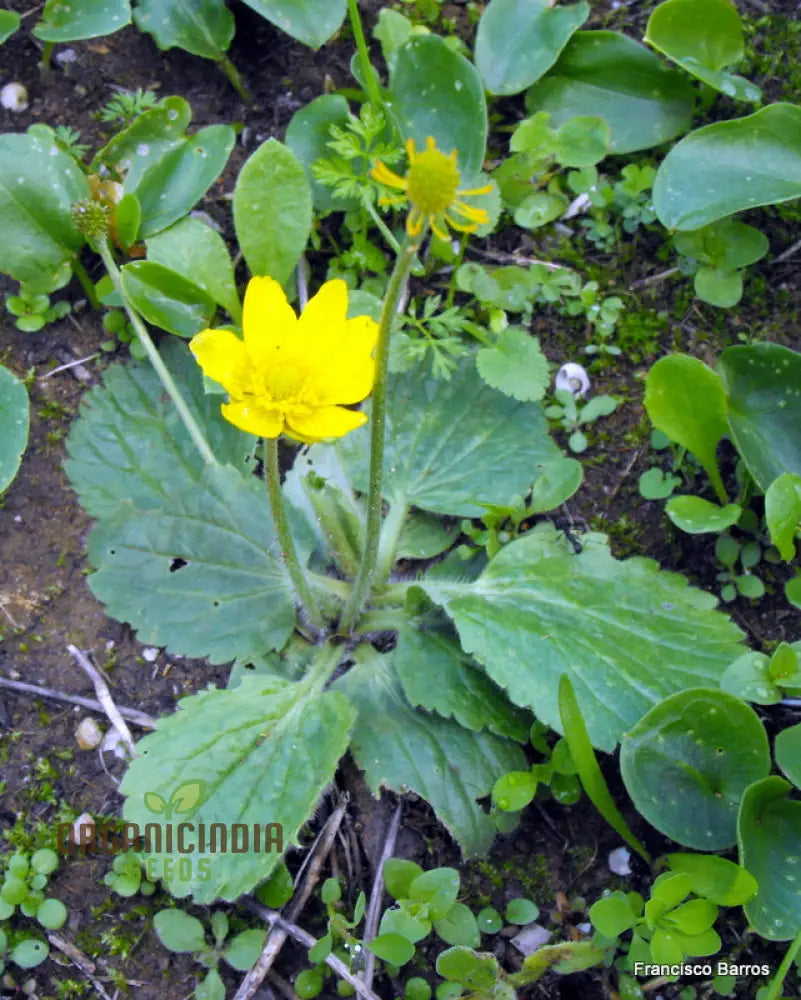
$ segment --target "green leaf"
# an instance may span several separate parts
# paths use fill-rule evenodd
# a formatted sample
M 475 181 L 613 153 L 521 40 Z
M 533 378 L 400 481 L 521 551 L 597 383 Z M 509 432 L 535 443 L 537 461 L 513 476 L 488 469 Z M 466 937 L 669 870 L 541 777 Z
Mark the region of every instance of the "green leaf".
M 669 229 L 696 229 L 745 209 L 791 200 L 801 196 L 801 108 L 786 102 L 768 106 L 747 117 L 715 123 L 692 132 L 672 148 L 659 167 L 653 189 L 653 205 L 659 220 Z
M 789 603 L 796 607 L 801 608 L 801 573 L 786 582 L 785 587 L 785 596 Z
M 514 210 L 514 223 L 523 228 L 536 229 L 546 225 L 563 215 L 569 206 L 569 200 L 562 195 L 539 191 L 527 195 Z
M 391 72 L 394 68 L 397 51 L 410 37 L 414 27 L 412 23 L 405 15 L 391 8 L 384 7 L 379 11 L 376 25 L 373 30 L 373 35 L 380 43 L 383 57 Z
M 445 916 L 434 921 L 434 928 L 438 936 L 449 945 L 476 948 L 480 945 L 480 935 L 475 917 L 470 909 L 464 903 L 456 902 Z
M 218 61 L 224 57 L 233 37 L 235 28 L 233 15 L 225 4 L 215 0 L 137 0 L 134 20 L 139 30 L 151 34 L 159 48 L 163 50 L 178 47 L 197 56 Z
M 203 981 L 197 985 L 194 994 L 195 1000 L 225 1000 L 226 994 L 225 987 L 219 974 L 216 969 L 210 969 Z
M 341 27 L 346 13 L 346 0 L 245 0 L 248 6 L 292 37 L 313 49 L 317 49 L 328 41 Z
M 767 491 L 772 482 L 786 472 L 801 475 L 801 354 L 773 343 L 757 343 L 746 346 L 730 347 L 723 351 L 718 362 L 718 368 L 727 397 L 729 430 L 733 441 L 751 474 L 761 489 Z
M 538 401 L 545 395 L 550 383 L 550 375 L 547 361 L 540 347 L 538 339 L 519 327 L 509 326 L 503 330 L 493 346 L 481 348 L 476 355 L 476 366 L 483 380 L 492 387 L 515 399 L 523 401 Z
M 254 928 L 239 933 L 232 939 L 223 952 L 223 957 L 233 968 L 244 972 L 249 970 L 257 961 L 261 953 L 267 935 L 267 931 Z
M 92 517 L 107 518 L 120 514 L 120 496 L 139 510 L 173 510 L 173 498 L 198 492 L 205 466 L 150 363 L 114 364 L 105 372 L 103 385 L 86 393 L 78 419 L 73 423 L 67 442 L 66 472 L 84 507 Z M 174 339 L 163 346 L 161 354 L 192 413 L 204 429 L 211 448 L 220 461 L 234 465 L 242 474 L 250 474 L 256 439 L 238 430 L 220 416 L 220 398 L 205 394 L 201 371 L 185 345 Z M 136 441 L 132 440 L 131 429 L 136 427 Z
M 760 88 L 741 77 L 721 71 L 726 67 L 740 61 L 745 53 L 742 27 L 736 8 L 727 0 L 666 0 L 653 11 L 647 25 L 645 40 L 688 72 L 708 85 L 734 99 L 757 102 L 762 98 Z
M 336 682 L 336 687 L 344 691 L 357 708 L 358 717 L 353 733 L 351 751 L 358 765 L 364 770 L 369 787 L 377 795 L 382 786 L 398 791 L 412 790 L 426 799 L 469 857 L 487 849 L 494 838 L 494 824 L 476 800 L 488 794 L 498 774 L 522 767 L 525 761 L 518 746 L 497 736 L 469 731 L 451 720 L 428 716 L 412 709 L 405 700 L 392 663 L 392 654 L 381 655 L 371 648 L 361 646 L 354 653 L 358 664 Z
M 166 228 L 187 214 L 203 196 L 224 170 L 235 141 L 234 129 L 226 125 L 210 125 L 169 149 L 144 171 L 134 188 L 130 175 L 126 177 L 124 188 L 126 193 L 134 193 L 138 198 L 142 213 L 140 236 L 145 239 Z
M 156 913 L 153 918 L 153 927 L 162 945 L 169 950 L 176 953 L 192 953 L 203 952 L 207 947 L 203 925 L 198 919 L 186 913 L 182 910 L 176 908 L 163 910 Z
M 667 855 L 667 862 L 672 871 L 684 873 L 692 878 L 692 893 L 720 906 L 735 906 L 742 905 L 754 896 L 757 890 L 757 882 L 753 875 L 743 867 L 731 861 L 717 856 L 686 853 L 674 853 Z
M 431 921 L 427 918 L 427 907 L 416 907 L 413 913 L 407 900 L 398 907 L 394 907 L 385 911 L 380 922 L 379 934 L 397 934 L 413 943 L 423 940 L 431 931 Z
M 399 632 L 393 663 L 409 704 L 453 719 L 463 727 L 476 731 L 486 729 L 524 744 L 527 739 L 530 718 L 511 704 L 480 668 L 473 664 L 450 635 L 441 630 L 421 631 L 405 627 Z
M 141 223 L 141 207 L 136 196 L 130 193 L 123 196 L 116 206 L 114 212 L 114 223 L 117 239 L 122 247 L 129 248 L 136 242 Z
M 792 939 L 801 929 L 801 895 L 798 891 L 798 881 L 801 870 L 798 847 L 801 836 L 801 802 L 789 799 L 790 784 L 779 777 L 773 775 L 751 785 L 744 793 L 738 818 L 737 839 L 741 864 L 753 874 L 758 884 L 757 895 L 744 906 L 747 919 L 756 933 L 769 940 L 782 941 Z
M 644 405 L 654 426 L 675 442 L 686 448 L 695 455 L 711 480 L 721 504 L 726 504 L 726 495 L 717 464 L 716 451 L 718 443 L 728 430 L 726 419 L 727 408 L 723 386 L 718 375 L 697 358 L 682 354 L 672 354 L 659 360 L 652 366 L 647 375 Z
M 638 914 L 634 912 L 628 895 L 620 890 L 616 890 L 609 895 L 598 900 L 590 907 L 589 916 L 593 925 L 600 934 L 607 938 L 614 939 L 634 926 L 638 918 Z
M 557 162 L 564 167 L 582 168 L 595 165 L 608 154 L 611 143 L 611 133 L 608 125 L 603 118 L 595 116 L 577 116 L 563 123 L 556 132 L 556 142 L 554 153 Z
M 492 907 L 484 907 L 477 915 L 477 923 L 481 932 L 485 934 L 496 934 L 503 929 L 503 921 L 500 914 Z
M 311 230 L 312 214 L 311 190 L 305 169 L 291 150 L 274 139 L 268 139 L 249 158 L 238 175 L 233 198 L 233 215 L 237 238 L 252 275 L 269 275 L 282 284 L 288 279 L 305 248 Z
M 21 17 L 19 13 L 11 10 L 2 10 L 0 13 L 0 45 L 4 42 L 19 29 L 21 21 Z
M 88 197 L 89 193 L 86 177 L 73 158 L 58 147 L 53 140 L 40 135 L 6 134 L 0 137 L 0 213 L 3 219 L 3 238 L 0 242 L 0 271 L 22 283 L 44 292 L 52 290 L 58 282 L 63 267 L 73 259 L 85 241 L 73 224 L 70 211 L 72 203 Z
M 312 946 L 309 950 L 308 956 L 310 961 L 316 964 L 323 962 L 331 953 L 333 946 L 333 936 L 329 931 Z
M 125 186 L 127 191 L 134 191 L 145 172 L 153 167 L 170 151 L 179 148 L 186 138 L 185 131 L 191 120 L 192 112 L 189 103 L 179 96 L 170 96 L 162 100 L 159 105 L 142 113 L 129 126 L 118 133 L 96 154 L 90 169 L 95 173 L 103 166 L 114 168 L 125 175 Z
M 797 788 L 801 789 L 801 724 L 797 724 L 783 730 L 777 735 L 774 746 L 775 757 L 777 765 Z
M 343 210 L 359 206 L 357 200 L 335 197 L 330 187 L 315 178 L 311 171 L 312 165 L 322 158 L 330 157 L 332 153 L 327 144 L 332 140 L 330 132 L 332 126 L 344 127 L 349 119 L 348 101 L 340 94 L 323 94 L 300 108 L 293 116 L 286 130 L 285 143 L 305 169 L 312 193 L 314 207 L 320 211 Z M 380 14 L 395 13 L 384 8 Z
M 665 511 L 672 522 L 683 531 L 692 534 L 720 532 L 737 523 L 742 513 L 742 508 L 735 504 L 728 504 L 723 507 L 696 496 L 683 495 L 671 498 L 665 506 Z
M 462 181 L 469 186 L 479 173 L 485 156 L 488 125 L 483 85 L 477 70 L 466 58 L 457 52 L 442 38 L 434 34 L 414 35 L 397 52 L 394 68 L 390 80 L 390 108 L 398 123 L 404 139 L 413 139 L 418 150 L 423 150 L 428 136 L 433 137 L 442 153 L 449 154 L 456 149 Z
M 541 514 L 554 510 L 569 499 L 579 488 L 583 479 L 583 467 L 579 461 L 573 458 L 561 457 L 541 464 L 540 473 L 533 486 L 527 509 L 529 515 Z
M 505 812 L 518 812 L 530 804 L 536 793 L 538 785 L 538 780 L 530 769 L 523 771 L 509 771 L 498 779 L 492 789 L 492 801 L 497 808 Z
M 51 43 L 63 43 L 110 35 L 131 22 L 131 11 L 130 0 L 105 0 L 101 6 L 94 0 L 47 0 L 42 13 L 42 18 L 33 28 L 32 34 L 43 41 Z
M 421 867 L 415 863 L 406 859 L 390 858 L 385 863 L 383 869 L 383 878 L 387 890 L 394 900 L 409 898 L 411 882 L 424 871 Z
M 782 699 L 782 692 L 771 680 L 768 669 L 769 659 L 763 654 L 751 651 L 739 657 L 724 671 L 720 683 L 723 690 L 744 700 L 763 705 L 775 704 Z
M 207 658 L 216 664 L 258 655 L 266 649 L 280 649 L 292 633 L 295 618 L 293 597 L 285 570 L 278 554 L 264 489 L 254 477 L 243 478 L 230 466 L 208 466 L 193 490 L 171 496 L 166 507 L 144 510 L 121 506 L 118 516 L 99 521 L 90 534 L 89 560 L 95 571 L 89 579 L 90 588 L 112 617 L 129 622 L 143 642 L 169 648 L 174 654 Z
M 209 326 L 216 311 L 215 302 L 204 290 L 192 281 L 152 260 L 130 262 L 121 268 L 121 281 L 123 290 L 133 306 L 147 322 L 187 339 Z
M 763 258 L 769 250 L 769 243 L 766 236 L 759 230 L 736 219 L 726 218 L 696 230 L 674 233 L 673 244 L 679 252 L 707 264 L 729 271 L 747 266 Z
M 167 796 L 170 789 L 190 775 L 202 776 L 209 792 L 193 817 L 192 852 L 181 855 L 192 863 L 192 878 L 164 878 L 172 895 L 182 897 L 192 893 L 197 902 L 237 898 L 270 874 L 286 847 L 295 842 L 300 826 L 307 821 L 323 788 L 330 782 L 340 757 L 346 750 L 354 713 L 346 698 L 334 691 L 311 695 L 294 683 L 249 676 L 234 690 L 209 689 L 181 700 L 177 713 L 159 720 L 157 730 L 136 744 L 139 755 L 129 766 L 120 789 L 125 796 L 124 818 L 141 826 L 155 821 L 143 804 L 144 792 L 155 790 Z M 251 832 L 248 852 L 218 852 L 210 855 L 206 879 L 199 871 L 198 826 L 220 821 L 221 816 L 230 831 L 232 824 L 244 823 Z M 252 830 L 256 824 L 266 839 L 265 824 L 281 824 L 283 844 L 255 847 Z
M 731 308 L 740 301 L 743 291 L 743 280 L 740 272 L 724 270 L 713 266 L 701 266 L 694 276 L 694 287 L 696 295 L 703 301 L 719 308 Z
M 801 476 L 791 473 L 784 473 L 776 478 L 767 489 L 765 497 L 765 516 L 772 543 L 777 547 L 782 558 L 786 561 L 791 561 L 795 555 L 795 547 L 794 540 L 801 521 Z
M 766 733 L 755 712 L 737 698 L 717 690 L 697 688 L 671 696 L 647 713 L 622 741 L 620 763 L 624 784 L 639 812 L 662 833 L 681 844 L 698 849 L 713 850 L 728 848 L 735 842 L 736 815 L 742 793 L 749 784 L 767 775 L 770 769 L 770 756 Z
M 740 630 L 714 609 L 714 597 L 689 587 L 683 577 L 659 571 L 655 563 L 638 557 L 619 562 L 611 556 L 604 537 L 593 533 L 583 536 L 583 550 L 578 556 L 555 528 L 544 526 L 505 546 L 474 583 L 427 579 L 420 584 L 432 600 L 442 605 L 455 623 L 465 651 L 473 655 L 516 704 L 530 707 L 544 724 L 559 730 L 558 679 L 566 672 L 573 683 L 593 745 L 611 751 L 626 730 L 663 697 L 703 679 L 714 684 L 739 650 Z
M 505 912 L 506 920 L 510 923 L 523 926 L 536 920 L 539 915 L 539 908 L 530 900 L 523 898 L 516 898 L 509 901 Z
M 402 966 L 411 960 L 415 951 L 414 944 L 407 939 L 397 934 L 386 933 L 380 935 L 367 943 L 368 949 L 380 958 L 393 965 Z
M 552 115 L 551 125 L 558 126 L 578 115 L 596 116 L 600 113 L 611 130 L 611 153 L 619 154 L 654 147 L 679 135 L 689 127 L 694 101 L 693 91 L 682 75 L 665 67 L 656 55 L 626 36 L 610 31 L 578 31 L 572 38 L 550 73 L 527 91 L 526 107 L 529 112 L 546 111 Z
M 48 957 L 49 949 L 47 942 L 37 939 L 26 939 L 17 944 L 11 951 L 9 957 L 12 962 L 21 968 L 26 969 L 34 968 L 39 965 Z
M 0 495 L 9 486 L 17 474 L 23 454 L 27 446 L 29 430 L 29 403 L 28 394 L 24 384 L 4 366 L 0 365 Z
M 257 889 L 255 895 L 263 904 L 273 909 L 279 909 L 294 896 L 294 882 L 285 862 L 279 861 L 268 880 Z
M 458 532 L 455 526 L 445 524 L 441 518 L 422 511 L 413 511 L 405 521 L 395 551 L 395 558 L 420 560 L 433 558 L 450 548 L 458 536 Z
M 31 856 L 30 863 L 32 869 L 39 874 L 49 875 L 56 870 L 59 864 L 59 858 L 54 850 L 47 848 L 43 848 L 38 850 Z
M 493 94 L 508 95 L 518 93 L 542 77 L 557 59 L 572 35 L 589 17 L 590 5 L 584 0 L 570 6 L 555 7 L 546 0 L 491 0 L 480 19 L 476 37 L 475 62 L 488 91 Z
M 45 928 L 51 930 L 56 930 L 63 926 L 67 919 L 67 910 L 64 904 L 59 900 L 51 898 L 43 901 L 38 907 L 36 911 L 36 919 Z
M 428 907 L 428 915 L 433 921 L 442 918 L 450 911 L 456 901 L 460 886 L 460 875 L 455 869 L 448 867 L 440 867 L 423 872 L 414 879 L 409 888 L 409 897 L 414 900 L 426 903 Z
M 421 368 L 390 378 L 383 485 L 383 495 L 391 504 L 412 505 L 428 510 L 465 517 L 478 517 L 485 511 L 481 504 L 507 504 L 512 497 L 524 494 L 530 486 L 532 473 L 538 465 L 561 455 L 549 436 L 541 409 L 537 404 L 516 402 L 490 388 L 481 380 L 470 358 L 465 358 L 447 382 L 425 375 Z M 356 489 L 366 493 L 368 485 L 369 424 L 340 439 L 335 446 Z
M 235 323 L 241 324 L 242 310 L 236 286 L 232 261 L 224 240 L 213 228 L 198 219 L 187 217 L 146 240 L 148 260 L 167 268 L 199 286 L 215 302 L 227 311 Z

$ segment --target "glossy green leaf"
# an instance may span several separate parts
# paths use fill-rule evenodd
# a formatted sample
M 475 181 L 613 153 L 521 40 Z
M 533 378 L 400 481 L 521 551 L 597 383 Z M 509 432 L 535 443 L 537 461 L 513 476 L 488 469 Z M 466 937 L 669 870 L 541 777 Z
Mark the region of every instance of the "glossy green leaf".
M 515 209 L 513 216 L 515 224 L 523 228 L 536 229 L 546 225 L 563 215 L 569 206 L 569 200 L 562 195 L 541 191 L 535 191 L 525 197 Z
M 688 874 L 692 880 L 692 893 L 720 906 L 735 906 L 742 905 L 754 896 L 757 890 L 757 882 L 753 875 L 741 866 L 719 856 L 690 853 L 673 853 L 666 856 L 671 871 Z
M 295 842 L 301 825 L 308 820 L 324 787 L 331 781 L 340 756 L 345 752 L 354 712 L 342 694 L 331 692 L 310 695 L 297 685 L 274 678 L 248 677 L 234 690 L 209 689 L 181 700 L 178 712 L 159 720 L 157 730 L 136 744 L 139 755 L 130 764 L 119 790 L 127 797 L 123 810 L 126 822 L 163 824 L 163 820 L 149 811 L 142 801 L 145 792 L 156 791 L 167 799 L 173 787 L 191 775 L 203 776 L 207 795 L 192 816 L 192 851 L 180 855 L 192 862 L 192 877 L 186 881 L 174 875 L 165 879 L 171 893 L 179 898 L 191 893 L 197 902 L 236 899 L 270 874 L 286 847 Z M 199 825 L 222 821 L 228 826 L 244 823 L 250 832 L 248 851 L 206 854 L 210 870 L 205 880 L 198 867 Z M 259 826 L 264 838 L 266 824 L 282 824 L 283 843 L 254 844 L 253 826 Z
M 702 265 L 694 275 L 694 290 L 699 299 L 719 308 L 730 308 L 738 304 L 743 294 L 743 282 L 742 275 L 736 271 L 728 271 L 720 268 Z
M 726 495 L 717 464 L 716 451 L 718 443 L 728 431 L 726 420 L 726 400 L 721 380 L 715 372 L 698 359 L 685 354 L 673 354 L 659 360 L 652 366 L 647 375 L 644 405 L 654 427 L 666 434 L 670 439 L 693 453 L 700 462 L 710 479 L 721 503 L 726 504 Z
M 542 77 L 557 59 L 572 35 L 589 17 L 590 5 L 584 0 L 569 6 L 555 6 L 547 0 L 491 0 L 480 19 L 475 43 L 475 64 L 483 78 L 487 90 L 493 94 L 506 95 L 518 93 Z
M 306 170 L 312 193 L 315 208 L 321 211 L 342 210 L 359 205 L 355 200 L 335 197 L 331 188 L 314 177 L 311 167 L 319 160 L 334 155 L 327 145 L 332 139 L 330 132 L 332 126 L 344 127 L 348 120 L 349 112 L 347 101 L 340 94 L 323 94 L 300 108 L 293 116 L 287 128 L 285 138 L 286 144 Z M 384 9 L 381 14 L 390 12 Z
M 742 513 L 742 508 L 734 503 L 722 507 L 697 496 L 683 495 L 670 498 L 665 507 L 665 511 L 672 522 L 683 531 L 692 534 L 720 532 L 737 523 Z
M 768 488 L 765 497 L 765 515 L 772 543 L 777 547 L 783 560 L 789 561 L 793 559 L 796 551 L 794 541 L 801 519 L 801 476 L 791 473 L 784 473 L 775 479 Z
M 529 707 L 543 723 L 559 730 L 558 687 L 562 673 L 570 675 L 593 745 L 611 751 L 624 733 L 663 697 L 703 680 L 716 684 L 723 670 L 739 652 L 740 630 L 714 609 L 713 596 L 689 587 L 683 577 L 659 571 L 655 563 L 637 557 L 620 562 L 612 557 L 603 536 L 591 533 L 582 537 L 583 551 L 577 555 L 558 531 L 547 525 L 503 547 L 475 582 L 424 579 L 420 586 L 453 618 L 465 651 L 473 655 L 516 704 Z
M 534 798 L 539 782 L 531 770 L 523 771 L 510 771 L 500 777 L 492 788 L 492 801 L 497 808 L 505 812 L 518 812 L 526 807 Z
M 798 890 L 801 867 L 799 844 L 801 840 L 801 802 L 786 797 L 792 786 L 780 777 L 772 776 L 751 785 L 743 795 L 737 825 L 737 840 L 741 864 L 753 874 L 758 884 L 757 895 L 744 906 L 747 919 L 756 933 L 769 940 L 784 941 L 793 938 L 801 929 L 801 894 Z
M 81 410 L 68 435 L 66 471 L 84 509 L 93 517 L 111 518 L 120 512 L 120 496 L 138 510 L 171 510 L 173 496 L 184 496 L 198 491 L 205 466 L 149 362 L 108 367 L 102 387 L 93 387 L 84 398 Z M 220 416 L 220 398 L 205 394 L 200 370 L 186 346 L 177 340 L 169 340 L 161 350 L 162 358 L 175 379 L 190 410 L 203 428 L 216 458 L 247 475 L 251 470 L 256 439 L 238 430 Z M 131 428 L 136 426 L 136 441 L 131 439 Z
M 198 218 L 184 218 L 146 241 L 148 260 L 163 266 L 191 281 L 227 311 L 235 323 L 240 323 L 242 310 L 236 286 L 232 261 L 224 240 L 220 234 Z
M 223 58 L 232 40 L 235 28 L 233 15 L 226 5 L 218 0 L 137 0 L 137 6 L 134 12 L 134 20 L 139 30 L 151 34 L 161 50 L 178 47 L 195 55 L 217 61 Z
M 669 229 L 696 229 L 740 211 L 761 205 L 778 203 L 801 197 L 801 108 L 784 102 L 770 105 L 747 117 L 715 123 L 692 132 L 672 148 L 659 167 L 653 189 L 653 202 L 658 218 Z
M 131 262 L 121 268 L 121 281 L 124 292 L 133 306 L 147 322 L 167 331 L 188 339 L 209 326 L 216 311 L 216 304 L 205 291 L 192 281 L 160 264 L 148 260 Z
M 616 938 L 634 926 L 638 918 L 638 914 L 633 911 L 629 897 L 623 892 L 618 890 L 598 900 L 590 907 L 589 916 L 594 927 L 605 937 L 612 939 Z
M 750 651 L 736 659 L 723 673 L 720 683 L 723 690 L 744 700 L 763 705 L 775 704 L 783 698 L 780 688 L 772 682 L 769 672 L 769 659 L 765 654 Z
M 470 909 L 464 904 L 460 902 L 456 902 L 445 916 L 434 921 L 434 928 L 437 934 L 447 945 L 475 948 L 480 946 L 480 934 L 475 917 Z
M 0 45 L 4 42 L 18 30 L 21 22 L 21 18 L 19 12 L 8 10 L 2 10 L 0 13 Z
M 414 944 L 406 938 L 398 934 L 384 933 L 376 937 L 367 943 L 368 949 L 383 960 L 397 966 L 402 966 L 411 960 L 415 951 Z
M 395 900 L 408 898 L 410 893 L 410 886 L 416 877 L 422 874 L 423 870 L 419 865 L 406 859 L 396 858 L 390 858 L 384 863 L 383 874 L 384 882 L 388 892 Z
M 383 786 L 401 792 L 412 790 L 426 799 L 468 856 L 487 850 L 495 835 L 494 823 L 476 800 L 489 793 L 497 776 L 507 770 L 519 769 L 524 763 L 523 753 L 516 744 L 491 734 L 471 732 L 451 720 L 423 714 L 412 709 L 406 700 L 392 665 L 392 654 L 382 655 L 363 645 L 354 652 L 358 664 L 334 684 L 357 706 L 358 714 L 352 737 L 351 751 L 358 765 L 363 769 L 371 791 L 377 795 Z
M 559 451 L 549 437 L 540 405 L 515 401 L 490 388 L 480 378 L 471 359 L 467 357 L 447 382 L 427 376 L 420 368 L 390 378 L 387 439 L 384 461 L 383 495 L 391 504 L 412 505 L 427 510 L 469 517 L 480 516 L 484 509 L 481 504 L 506 504 L 529 489 L 538 465 L 559 457 Z M 355 488 L 366 493 L 368 484 L 369 424 L 341 438 L 336 447 Z
M 731 847 L 736 840 L 736 818 L 741 796 L 749 784 L 766 776 L 770 770 L 770 755 L 766 733 L 756 713 L 739 699 L 718 690 L 697 688 L 673 695 L 652 709 L 623 738 L 620 757 L 621 772 L 627 790 L 639 812 L 662 833 L 681 844 L 697 849 L 716 850 Z
M 611 133 L 608 125 L 603 117 L 593 116 L 577 116 L 563 123 L 556 132 L 554 153 L 556 160 L 561 166 L 577 168 L 591 166 L 601 161 L 608 154 L 611 143 Z
M 558 126 L 577 115 L 602 116 L 611 130 L 611 153 L 619 154 L 654 147 L 686 131 L 690 124 L 694 100 L 693 90 L 682 75 L 665 67 L 657 56 L 630 38 L 616 32 L 596 30 L 575 33 L 549 74 L 529 89 L 525 98 L 528 112 L 546 111 L 552 114 L 551 125 Z
M 708 85 L 735 99 L 758 102 L 762 96 L 759 87 L 740 77 L 723 71 L 725 67 L 740 61 L 745 53 L 742 27 L 736 7 L 727 0 L 665 0 L 652 12 L 647 25 L 645 40 L 685 70 Z
M 422 873 L 413 880 L 409 887 L 409 897 L 414 900 L 426 903 L 428 907 L 428 914 L 431 919 L 439 919 L 448 913 L 456 901 L 460 886 L 460 876 L 456 869 L 449 867 L 438 867 Z
M 28 938 L 19 942 L 11 951 L 9 956 L 11 961 L 22 969 L 30 969 L 40 965 L 49 955 L 49 945 L 44 941 L 32 938 Z
M 756 343 L 751 345 L 731 347 L 723 351 L 718 362 L 718 368 L 727 397 L 729 427 L 732 440 L 754 479 L 762 490 L 767 490 L 772 482 L 786 472 L 801 476 L 801 354 L 773 343 Z
M 168 151 L 143 173 L 135 188 L 131 187 L 130 178 L 126 177 L 125 192 L 134 191 L 140 203 L 142 216 L 140 231 L 141 238 L 146 238 L 166 228 L 189 212 L 208 190 L 224 169 L 235 141 L 234 129 L 226 125 L 214 125 L 204 128 Z
M 326 43 L 341 27 L 346 13 L 346 0 L 245 0 L 248 6 L 274 24 L 278 28 L 309 47 L 316 49 Z
M 17 473 L 28 441 L 30 408 L 28 394 L 24 384 L 4 366 L 0 365 L 0 495 L 10 485 Z
M 72 157 L 56 146 L 55 142 L 40 135 L 6 134 L 0 136 L 0 213 L 3 219 L 3 238 L 0 242 L 0 272 L 41 291 L 49 291 L 56 287 L 64 266 L 70 262 L 85 241 L 72 222 L 70 211 L 72 203 L 88 197 L 88 186 L 85 176 Z
M 522 743 L 527 741 L 530 717 L 511 704 L 480 668 L 470 662 L 457 643 L 447 632 L 440 630 L 422 631 L 405 627 L 399 633 L 393 662 L 405 695 L 410 704 L 455 720 L 464 727 L 476 731 L 486 729 Z
M 203 924 L 196 918 L 179 908 L 162 910 L 156 913 L 153 918 L 153 927 L 162 945 L 169 950 L 176 953 L 183 953 L 202 952 L 206 947 L 205 934 Z
M 785 596 L 789 603 L 798 608 L 801 608 L 801 573 L 785 583 Z
M 103 0 L 102 5 L 95 0 L 47 0 L 42 13 L 42 19 L 33 27 L 33 34 L 43 41 L 53 43 L 63 43 L 109 35 L 121 29 L 131 21 L 131 9 L 130 0 Z
M 547 360 L 540 347 L 538 339 L 520 327 L 508 326 L 501 332 L 494 346 L 481 348 L 476 355 L 476 367 L 483 380 L 492 387 L 515 399 L 523 401 L 537 401 L 543 398 L 550 384 L 550 375 Z
M 155 166 L 168 152 L 179 147 L 185 139 L 185 131 L 192 118 L 191 106 L 182 97 L 171 96 L 162 100 L 159 105 L 144 112 L 129 125 L 114 136 L 109 141 L 96 155 L 90 168 L 94 173 L 104 167 L 116 169 L 125 175 L 125 189 L 130 192 L 135 190 L 144 173 Z
M 238 175 L 233 198 L 233 215 L 237 238 L 252 275 L 269 275 L 282 284 L 288 279 L 304 250 L 311 231 L 312 213 L 312 199 L 310 186 L 305 169 L 291 150 L 274 139 L 268 139 L 249 158 Z
M 141 223 L 141 207 L 136 196 L 130 193 L 123 196 L 114 209 L 113 225 L 116 232 L 116 239 L 123 248 L 130 248 L 136 241 Z
M 696 230 L 674 233 L 673 244 L 680 253 L 717 268 L 732 270 L 745 267 L 763 258 L 769 250 L 769 243 L 766 236 L 759 230 L 736 219 L 726 218 Z
M 488 128 L 486 105 L 481 77 L 473 65 L 438 36 L 433 34 L 419 35 L 415 34 L 398 51 L 390 82 L 390 109 L 397 120 L 404 139 L 413 138 L 418 150 L 424 149 L 427 137 L 433 137 L 441 151 L 448 154 L 456 149 L 462 179 L 469 186 L 481 169 L 485 154 Z
M 776 738 L 774 748 L 777 766 L 783 771 L 785 775 L 797 788 L 801 789 L 801 724 L 797 724 L 781 731 Z

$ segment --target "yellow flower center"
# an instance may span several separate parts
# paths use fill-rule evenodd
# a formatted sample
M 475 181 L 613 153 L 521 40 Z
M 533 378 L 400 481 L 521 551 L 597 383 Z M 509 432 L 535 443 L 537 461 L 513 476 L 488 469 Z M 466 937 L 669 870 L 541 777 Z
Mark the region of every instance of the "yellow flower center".
M 425 216 L 437 216 L 448 209 L 456 196 L 460 181 L 459 172 L 453 157 L 445 155 L 438 149 L 429 147 L 423 152 L 416 155 L 406 175 L 408 199 Z

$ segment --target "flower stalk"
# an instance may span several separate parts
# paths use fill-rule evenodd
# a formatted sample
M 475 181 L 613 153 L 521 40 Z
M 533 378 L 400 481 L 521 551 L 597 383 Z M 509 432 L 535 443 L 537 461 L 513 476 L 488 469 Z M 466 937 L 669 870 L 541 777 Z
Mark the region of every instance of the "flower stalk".
M 354 35 L 360 67 L 363 75 L 369 100 L 375 109 L 383 108 L 383 103 L 375 70 L 371 62 L 361 19 L 358 8 L 358 0 L 348 0 L 349 18 Z

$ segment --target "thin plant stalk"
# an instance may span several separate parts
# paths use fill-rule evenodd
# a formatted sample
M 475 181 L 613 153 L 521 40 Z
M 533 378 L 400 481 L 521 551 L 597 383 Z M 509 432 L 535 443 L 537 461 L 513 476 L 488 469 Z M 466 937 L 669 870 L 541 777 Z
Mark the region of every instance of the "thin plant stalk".
M 93 309 L 100 310 L 102 306 L 98 298 L 95 287 L 82 263 L 76 258 L 72 263 L 72 269 L 74 274 L 78 279 L 90 305 Z
M 358 0 L 348 0 L 349 17 L 353 32 L 360 64 L 369 100 L 375 109 L 383 108 L 383 103 L 375 70 L 371 63 L 358 6 Z
M 252 104 L 252 97 L 243 81 L 241 76 L 235 64 L 226 55 L 218 61 L 218 65 L 245 104 Z
M 397 257 L 382 306 L 376 351 L 376 370 L 370 418 L 370 467 L 365 544 L 356 580 L 340 621 L 340 628 L 344 633 L 351 630 L 370 594 L 375 573 L 382 519 L 382 487 L 387 399 L 387 380 L 390 336 L 400 299 L 413 261 L 422 237 L 423 233 L 411 240 L 406 238 Z
M 324 623 L 300 563 L 291 533 L 282 494 L 278 458 L 278 439 L 267 438 L 264 442 L 264 475 L 274 524 L 280 547 L 282 559 L 286 567 L 300 603 L 312 627 L 321 632 L 324 628 Z
M 206 463 L 216 464 L 216 459 L 200 427 L 183 398 L 172 376 L 157 350 L 141 318 L 130 303 L 122 287 L 120 271 L 113 257 L 107 241 L 103 238 L 93 245 L 101 257 L 114 286 L 122 298 L 126 312 L 142 346 L 145 351 L 163 386 L 176 408 L 177 412 L 199 453 Z
M 778 1000 L 781 994 L 784 981 L 793 963 L 798 956 L 801 949 L 801 931 L 799 931 L 789 945 L 784 957 L 777 970 L 770 982 L 761 1000 Z

